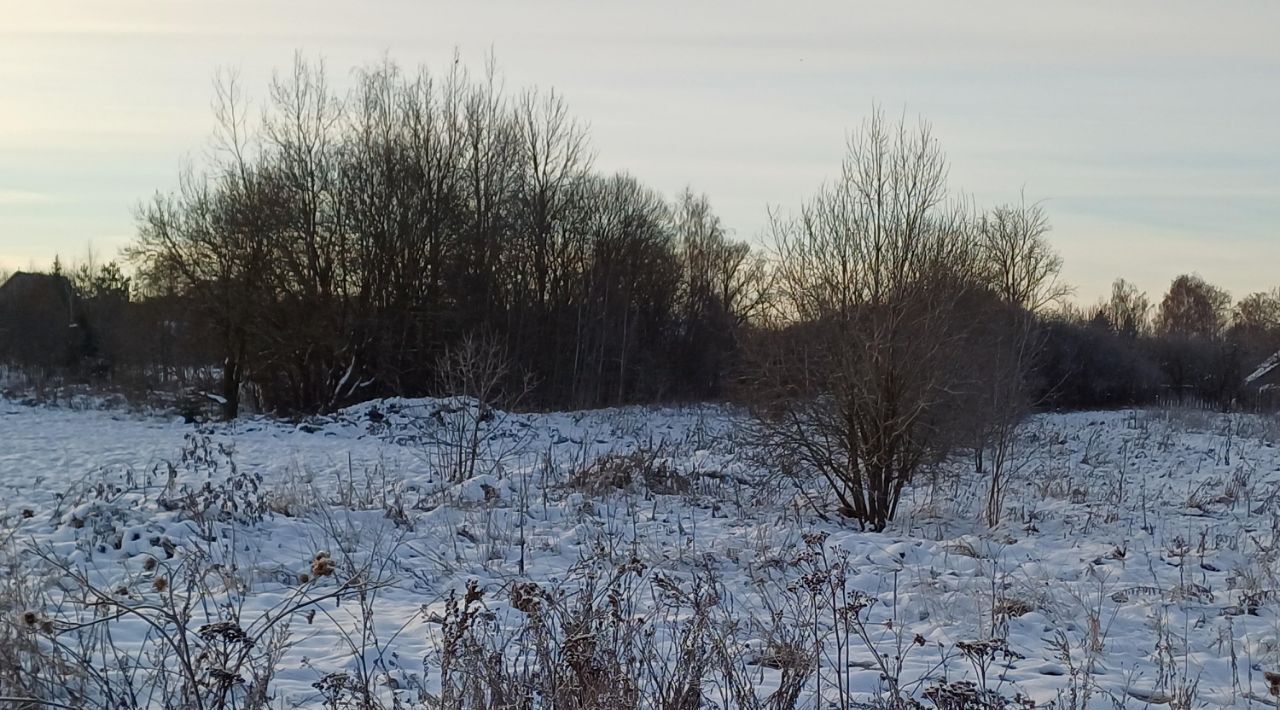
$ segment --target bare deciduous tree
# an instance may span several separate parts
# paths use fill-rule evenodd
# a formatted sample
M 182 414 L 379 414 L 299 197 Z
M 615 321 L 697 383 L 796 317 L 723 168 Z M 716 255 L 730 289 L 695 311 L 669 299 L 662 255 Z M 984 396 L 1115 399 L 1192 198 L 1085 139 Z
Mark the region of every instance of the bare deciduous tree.
M 215 80 L 215 159 L 210 175 L 198 174 L 189 168 L 183 175 L 176 195 L 158 195 L 139 211 L 139 236 L 127 254 L 142 267 L 146 278 L 175 285 L 212 326 L 217 336 L 222 357 L 220 397 L 225 418 L 234 418 L 239 411 L 241 386 L 250 367 L 258 361 L 254 333 L 265 325 L 263 306 L 271 300 L 274 267 L 271 240 L 277 215 L 275 185 L 259 170 L 246 126 L 247 105 L 235 73 L 223 73 Z
M 518 171 L 516 198 L 519 210 L 518 223 L 521 237 L 528 242 L 526 252 L 531 261 L 533 282 L 530 286 L 534 302 L 543 307 L 548 300 L 553 272 L 563 264 L 562 253 L 572 200 L 576 197 L 578 186 L 590 167 L 591 156 L 584 126 L 571 117 L 563 97 L 552 91 L 545 94 L 531 89 L 521 97 L 514 108 L 514 120 L 522 169 Z
M 257 200 L 258 181 L 249 175 L 226 190 L 211 190 L 206 179 L 187 174 L 178 195 L 157 197 L 139 212 L 139 237 L 130 251 L 131 257 L 143 265 L 149 279 L 175 282 L 216 332 L 222 354 L 220 395 L 224 418 L 233 419 L 239 412 L 241 384 L 254 359 L 251 331 L 262 325 L 261 307 L 269 280 L 270 256 L 266 241 L 256 227 L 258 209 L 247 203 Z M 224 184 L 233 181 L 224 176 Z
M 977 241 L 985 277 L 999 296 L 1008 303 L 1034 313 L 1060 301 L 1071 293 L 1070 287 L 1060 281 L 1062 260 L 1046 239 L 1050 225 L 1041 203 L 1026 203 L 1025 196 L 1018 205 L 1001 205 L 980 218 Z
M 1261 334 L 1280 331 L 1280 288 L 1269 291 L 1250 293 L 1238 301 L 1232 315 L 1233 325 L 1250 332 Z
M 1220 288 L 1208 283 L 1198 276 L 1183 274 L 1174 279 L 1160 305 L 1156 323 L 1158 329 L 1162 334 L 1198 338 L 1212 338 L 1218 336 L 1227 325 L 1230 305 L 1230 296 Z
M 1145 292 L 1139 291 L 1136 286 L 1122 278 L 1118 278 L 1112 283 L 1111 297 L 1100 306 L 1100 311 L 1106 319 L 1110 328 L 1117 332 L 1130 338 L 1135 337 L 1146 332 L 1149 325 L 1150 303 Z
M 761 413 L 763 443 L 790 474 L 827 481 L 846 513 L 875 530 L 883 529 L 895 513 L 901 493 L 919 467 L 949 443 L 942 405 L 955 396 L 953 385 L 969 323 L 958 317 L 958 304 L 977 284 L 974 240 L 965 214 L 946 205 L 946 161 L 927 124 L 890 123 L 878 109 L 851 138 L 840 178 L 807 203 L 795 220 L 775 218 L 772 228 L 777 250 L 779 312 L 789 325 L 788 348 L 764 356 L 762 376 L 766 397 Z
M 530 389 L 530 379 L 516 377 L 505 349 L 492 338 L 469 335 L 440 356 L 436 365 L 441 393 L 452 397 L 421 422 L 423 435 L 433 445 L 430 449 L 437 458 L 435 462 L 452 482 L 465 481 L 480 473 L 489 473 L 521 448 L 525 442 L 504 437 L 503 419 L 508 415 L 506 409 L 517 405 Z
M 974 314 L 976 329 L 966 346 L 965 374 L 957 384 L 965 393 L 952 414 L 957 420 L 956 426 L 971 437 L 976 471 L 988 475 L 988 488 L 984 514 L 987 524 L 993 527 L 1000 522 L 1004 491 L 1009 478 L 1020 469 L 1025 460 L 1017 457 L 1018 434 L 1024 421 L 1038 403 L 1035 399 L 1032 378 L 1044 337 L 1034 315 L 1012 303 L 980 304 L 980 310 Z
M 726 229 L 712 210 L 709 198 L 686 189 L 676 200 L 672 214 L 675 241 L 681 263 L 681 282 L 678 300 L 683 324 L 680 361 L 696 382 L 703 385 L 699 394 L 720 391 L 722 379 L 731 368 L 731 358 L 737 349 L 736 336 L 753 319 L 763 312 L 768 296 L 768 265 L 761 255 L 752 251 L 749 245 L 731 240 Z
M 1244 377 L 1233 371 L 1239 369 L 1238 354 L 1222 340 L 1228 321 L 1230 298 L 1227 293 L 1197 276 L 1184 274 L 1174 279 L 1160 304 L 1155 321 L 1155 331 L 1161 338 L 1159 345 L 1160 366 L 1165 376 L 1166 383 L 1180 402 L 1189 393 L 1202 397 L 1220 399 Z M 1231 362 L 1231 368 L 1218 367 Z

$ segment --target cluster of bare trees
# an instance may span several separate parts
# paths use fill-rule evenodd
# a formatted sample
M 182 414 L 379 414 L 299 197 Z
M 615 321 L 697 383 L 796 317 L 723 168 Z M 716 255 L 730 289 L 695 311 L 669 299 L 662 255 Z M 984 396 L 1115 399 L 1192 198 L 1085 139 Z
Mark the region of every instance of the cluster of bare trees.
M 491 65 L 483 76 L 471 76 L 456 63 L 448 72 L 407 74 L 389 62 L 359 71 L 352 91 L 337 97 L 322 65 L 298 59 L 291 73 L 275 77 L 260 122 L 250 120 L 250 107 L 233 76 L 218 81 L 216 159 L 200 171 L 187 171 L 177 192 L 158 196 L 140 211 L 140 232 L 131 254 L 141 267 L 150 297 L 168 293 L 187 300 L 202 315 L 220 354 L 226 415 L 234 416 L 247 383 L 271 410 L 317 410 L 377 394 L 429 392 L 438 378 L 432 368 L 449 345 L 471 335 L 499 342 L 512 358 L 512 373 L 536 375 L 535 402 L 545 405 L 592 406 L 672 396 L 703 397 L 717 394 L 737 329 L 761 303 L 761 257 L 730 239 L 704 197 L 687 192 L 670 202 L 629 175 L 595 173 L 585 126 L 571 116 L 560 94 L 533 89 L 509 96 Z
M 878 111 L 851 136 L 839 179 L 821 189 L 794 217 L 775 217 L 777 327 L 759 339 L 754 359 L 763 443 L 773 460 L 789 474 L 829 482 L 844 513 L 875 529 L 883 529 L 895 512 L 902 491 L 921 467 L 961 445 L 993 454 L 991 519 L 998 518 L 999 474 L 1012 432 L 1030 406 L 1029 377 L 1038 346 L 1033 314 L 1063 295 L 1057 280 L 1060 262 L 1044 241 L 1048 223 L 1039 205 L 1004 206 L 982 215 L 948 196 L 946 160 L 926 123 L 891 122 Z
M 1116 279 L 1109 297 L 1090 309 L 1066 308 L 1043 325 L 1047 338 L 1042 378 L 1054 387 L 1045 389 L 1045 398 L 1051 405 L 1071 408 L 1132 405 L 1168 402 L 1227 408 L 1267 404 L 1264 393 L 1246 385 L 1246 376 L 1261 362 L 1280 349 L 1280 289 L 1248 294 L 1233 305 L 1229 293 L 1191 273 L 1177 276 L 1157 303 L 1125 279 Z

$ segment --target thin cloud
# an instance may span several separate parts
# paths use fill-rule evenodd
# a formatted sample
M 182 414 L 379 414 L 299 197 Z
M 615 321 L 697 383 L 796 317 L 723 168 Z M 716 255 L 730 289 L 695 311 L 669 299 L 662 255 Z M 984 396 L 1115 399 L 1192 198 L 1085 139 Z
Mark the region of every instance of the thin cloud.
M 360 3 L 314 0 L 302 14 L 294 3 L 71 0 L 15 4 L 0 32 L 0 186 L 0 239 L 9 253 L 71 251 L 87 237 L 114 248 L 128 242 L 134 202 L 173 186 L 183 155 L 201 153 L 212 126 L 210 81 L 215 67 L 241 68 L 251 98 L 262 99 L 272 68 L 286 68 L 296 50 L 327 57 L 335 88 L 343 90 L 351 67 L 389 56 L 408 68 L 424 62 L 439 72 L 451 65 L 455 46 L 474 72 L 492 47 L 511 91 L 532 85 L 553 86 L 566 97 L 575 116 L 590 124 L 599 168 L 628 170 L 669 195 L 688 185 L 709 194 L 726 223 L 748 239 L 767 227 L 766 205 L 791 205 L 838 171 L 846 134 L 874 105 L 930 120 L 951 161 L 952 186 L 986 204 L 1016 199 L 1019 188 L 1049 202 L 1055 240 L 1069 264 L 1090 236 L 1079 215 L 1106 223 L 1110 239 L 1125 238 L 1132 250 L 1112 252 L 1106 271 L 1133 275 L 1147 268 L 1143 254 L 1162 252 L 1161 231 L 1174 226 L 1195 234 L 1211 223 L 1218 253 L 1238 254 L 1275 224 L 1274 200 L 1280 188 L 1280 138 L 1271 125 L 1280 105 L 1272 80 L 1280 68 L 1273 35 L 1280 18 L 1280 2 L 1251 2 L 1225 7 L 1182 0 L 1032 4 L 987 0 L 896 3 L 813 2 L 781 6 L 762 0 L 630 3 L 508 2 L 425 4 L 412 0 L 387 0 L 374 13 Z M 60 210 L 38 209 L 52 197 L 15 188 L 57 186 Z M 1221 285 L 1238 291 L 1254 278 L 1243 265 Z
M 47 205 L 55 202 L 54 196 L 49 193 L 21 190 L 0 188 L 0 205 L 9 206 Z

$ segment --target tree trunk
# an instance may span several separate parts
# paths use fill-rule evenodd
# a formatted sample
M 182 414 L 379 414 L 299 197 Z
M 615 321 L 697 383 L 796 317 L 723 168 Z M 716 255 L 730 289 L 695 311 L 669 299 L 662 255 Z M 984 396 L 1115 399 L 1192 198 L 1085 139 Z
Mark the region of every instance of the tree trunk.
M 239 395 L 241 381 L 240 362 L 229 355 L 224 362 L 222 374 L 222 413 L 224 420 L 230 421 L 237 418 L 240 401 Z

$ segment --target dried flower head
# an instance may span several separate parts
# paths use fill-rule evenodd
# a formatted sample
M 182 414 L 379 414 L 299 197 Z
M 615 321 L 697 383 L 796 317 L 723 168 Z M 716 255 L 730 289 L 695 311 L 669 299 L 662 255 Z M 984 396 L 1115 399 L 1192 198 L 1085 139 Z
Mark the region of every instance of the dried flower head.
M 473 579 L 469 579 L 466 584 L 466 593 L 464 599 L 464 603 L 468 606 L 481 600 L 484 594 L 483 590 L 479 586 L 477 580 Z
M 823 531 L 805 533 L 802 537 L 804 543 L 811 548 L 819 548 L 823 546 L 828 538 L 828 533 Z
M 511 603 L 514 608 L 526 614 L 532 615 L 538 613 L 541 608 L 542 589 L 534 582 L 523 582 L 515 585 L 511 591 Z
M 329 576 L 333 575 L 336 569 L 334 562 L 326 556 L 323 557 L 317 556 L 313 561 L 311 565 L 311 576 L 314 578 Z

